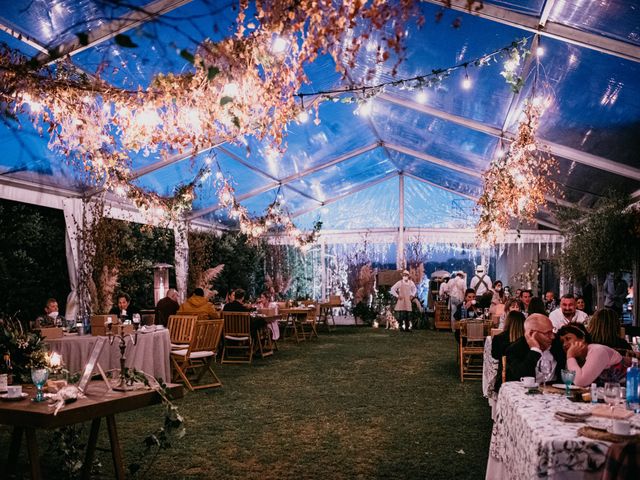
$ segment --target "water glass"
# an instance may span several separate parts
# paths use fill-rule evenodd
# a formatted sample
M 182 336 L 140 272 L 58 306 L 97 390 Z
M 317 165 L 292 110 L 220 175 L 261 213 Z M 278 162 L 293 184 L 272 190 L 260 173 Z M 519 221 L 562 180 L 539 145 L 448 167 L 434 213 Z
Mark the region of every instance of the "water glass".
M 553 364 L 551 361 L 544 358 L 541 358 L 538 363 L 536 367 L 537 375 L 539 379 L 541 379 L 543 385 L 551 379 L 553 374 Z
M 44 368 L 31 369 L 31 378 L 37 390 L 36 397 L 32 400 L 36 402 L 41 402 L 45 400 L 43 393 L 43 387 L 46 382 L 48 378 L 48 369 Z
M 562 380 L 566 387 L 566 396 L 569 397 L 571 396 L 570 391 L 570 387 L 573 383 L 575 379 L 576 373 L 575 371 L 566 369 L 562 369 L 561 372 L 561 376 Z
M 604 388 L 604 394 L 606 403 L 610 406 L 611 418 L 611 424 L 613 427 L 613 418 L 614 406 L 618 403 L 620 395 L 620 387 L 619 383 L 612 382 L 610 383 L 605 383 Z

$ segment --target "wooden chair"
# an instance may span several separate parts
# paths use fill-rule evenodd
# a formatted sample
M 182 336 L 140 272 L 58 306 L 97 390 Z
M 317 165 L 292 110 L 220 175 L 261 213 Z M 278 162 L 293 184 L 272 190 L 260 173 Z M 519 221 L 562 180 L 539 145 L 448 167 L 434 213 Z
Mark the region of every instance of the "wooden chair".
M 467 378 L 482 379 L 482 373 L 484 349 L 485 327 L 484 322 L 468 320 L 460 322 L 460 377 L 462 383 Z
M 223 312 L 224 324 L 224 345 L 221 363 L 251 363 L 253 356 L 253 341 L 251 333 L 251 320 L 249 312 Z
M 434 324 L 436 329 L 442 329 L 451 330 L 451 310 L 447 307 L 447 302 L 439 301 L 435 303 L 434 318 L 435 316 Z
M 192 338 L 196 323 L 198 319 L 197 315 L 171 315 L 168 320 L 167 327 L 169 331 L 172 351 L 174 349 L 183 349 L 188 347 Z
M 222 383 L 213 370 L 212 365 L 217 354 L 217 349 L 222 333 L 224 322 L 220 320 L 203 320 L 195 322 L 195 326 L 191 340 L 187 348 L 172 350 L 171 355 L 171 360 L 178 377 L 182 380 L 187 388 L 192 391 L 199 389 L 209 388 L 222 386 Z M 207 372 L 212 378 L 212 382 L 204 384 L 200 383 Z M 190 374 L 195 374 L 195 379 L 189 379 Z
M 311 307 L 307 314 L 306 319 L 301 321 L 302 335 L 311 340 L 314 336 L 319 339 L 318 333 L 317 326 L 317 321 L 319 314 L 320 307 L 313 300 L 309 300 L 303 302 L 307 308 Z

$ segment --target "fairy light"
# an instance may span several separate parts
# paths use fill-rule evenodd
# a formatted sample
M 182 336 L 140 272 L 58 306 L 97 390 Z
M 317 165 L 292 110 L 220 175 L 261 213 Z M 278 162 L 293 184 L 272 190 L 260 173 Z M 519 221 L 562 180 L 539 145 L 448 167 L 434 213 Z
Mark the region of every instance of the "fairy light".
M 468 74 L 467 68 L 465 64 L 465 74 L 464 78 L 462 82 L 462 87 L 464 90 L 468 90 L 471 88 L 472 84 L 472 82 Z
M 308 122 L 309 118 L 310 118 L 308 113 L 306 110 L 302 110 L 297 117 L 298 122 L 300 123 L 304 123 Z
M 428 97 L 427 93 L 423 90 L 420 90 L 416 95 L 416 101 L 421 104 L 425 104 L 427 101 Z
M 221 93 L 225 96 L 235 97 L 238 93 L 238 84 L 232 82 L 225 85 Z
M 545 51 L 544 47 L 540 46 L 539 45 L 536 49 L 536 53 L 537 57 L 541 57 L 544 56 L 545 52 Z
M 354 113 L 361 116 L 368 116 L 372 113 L 373 107 L 372 101 L 371 100 L 367 100 L 359 105 L 359 106 Z
M 278 55 L 283 53 L 287 50 L 289 46 L 289 41 L 284 38 L 278 35 L 272 40 L 271 49 L 272 53 Z

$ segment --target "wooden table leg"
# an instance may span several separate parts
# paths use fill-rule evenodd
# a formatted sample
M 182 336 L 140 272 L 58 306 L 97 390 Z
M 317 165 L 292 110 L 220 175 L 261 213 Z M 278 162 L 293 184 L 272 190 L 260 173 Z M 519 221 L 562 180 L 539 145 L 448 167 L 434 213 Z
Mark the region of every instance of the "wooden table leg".
M 101 418 L 95 418 L 92 422 L 87 445 L 86 449 L 85 458 L 81 474 L 81 479 L 89 479 L 91 475 L 91 471 L 93 462 L 93 459 L 96 448 Z
M 12 475 L 16 473 L 16 469 L 17 461 L 20 449 L 24 428 L 15 426 L 13 429 L 11 437 L 11 441 L 8 453 L 6 468 L 6 472 L 8 475 Z
M 32 480 L 39 480 L 41 477 L 38 448 L 34 428 L 29 427 L 25 429 L 26 433 L 27 446 L 29 459 L 31 472 L 31 476 Z
M 106 420 L 110 441 L 113 460 L 116 478 L 119 480 L 124 480 L 125 476 L 122 455 L 118 438 L 116 424 L 114 415 L 107 415 Z

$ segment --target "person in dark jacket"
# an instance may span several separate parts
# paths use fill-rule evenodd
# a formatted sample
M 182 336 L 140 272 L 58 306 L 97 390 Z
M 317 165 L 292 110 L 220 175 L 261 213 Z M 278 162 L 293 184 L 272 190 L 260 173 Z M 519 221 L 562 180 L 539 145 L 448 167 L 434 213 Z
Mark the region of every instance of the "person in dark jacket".
M 121 321 L 127 320 L 131 320 L 133 314 L 138 314 L 140 310 L 131 303 L 131 298 L 128 293 L 122 292 L 118 292 L 116 299 L 116 305 L 113 306 L 109 312 L 110 315 L 117 315 Z
M 168 320 L 171 315 L 175 315 L 177 313 L 180 306 L 178 302 L 178 293 L 175 289 L 171 288 L 166 292 L 166 296 L 158 301 L 155 309 L 156 319 L 156 324 L 160 325 L 167 326 Z
M 524 329 L 525 317 L 522 312 L 513 310 L 506 315 L 505 322 L 505 327 L 503 332 L 493 337 L 491 345 L 491 354 L 494 359 L 498 361 L 498 367 L 496 381 L 493 389 L 498 392 L 502 382 L 502 358 L 505 354 L 508 347 L 524 336 Z
M 566 357 L 561 341 L 555 337 L 552 323 L 547 316 L 540 314 L 532 314 L 525 320 L 525 335 L 508 347 L 506 351 L 507 363 L 506 381 L 516 381 L 525 376 L 536 377 L 538 383 L 560 378 L 560 371 L 566 366 Z M 555 367 L 551 378 L 543 379 L 536 375 L 537 365 L 543 358 L 554 363 Z

